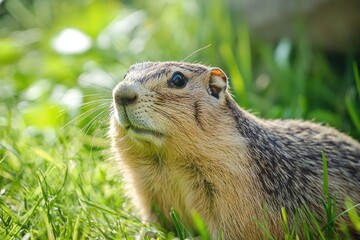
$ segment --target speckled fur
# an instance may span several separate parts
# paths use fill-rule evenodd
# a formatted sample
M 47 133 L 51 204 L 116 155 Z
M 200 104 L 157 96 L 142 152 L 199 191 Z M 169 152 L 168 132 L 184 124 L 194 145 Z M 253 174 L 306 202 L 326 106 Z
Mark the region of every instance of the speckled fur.
M 155 213 L 154 209 L 160 210 L 168 220 L 170 208 L 176 209 L 184 222 L 189 228 L 194 228 L 191 215 L 192 211 L 197 211 L 203 218 L 214 240 L 222 231 L 223 239 L 261 239 L 265 237 L 253 219 L 267 222 L 273 236 L 281 237 L 280 210 L 283 206 L 290 212 L 305 204 L 316 212 L 321 209 L 322 183 L 322 151 L 328 159 L 330 191 L 342 202 L 345 196 L 349 196 L 356 202 L 360 202 L 360 144 L 351 138 L 331 128 L 308 122 L 297 120 L 266 120 L 258 118 L 238 107 L 226 89 L 226 83 L 221 82 L 225 75 L 202 65 L 174 62 L 146 62 L 132 66 L 124 79 L 114 90 L 114 95 L 122 88 L 132 88 L 138 95 L 137 102 L 125 107 L 117 107 L 114 100 L 114 111 L 110 123 L 110 133 L 114 155 L 119 162 L 129 194 L 144 220 L 161 222 L 164 226 L 171 229 L 170 221 L 163 221 Z M 140 139 L 130 135 L 123 124 L 125 120 L 158 133 L 159 138 Z M 190 80 L 184 89 L 169 88 L 168 80 L 176 70 L 182 73 Z M 218 98 L 211 95 L 211 84 L 221 89 Z

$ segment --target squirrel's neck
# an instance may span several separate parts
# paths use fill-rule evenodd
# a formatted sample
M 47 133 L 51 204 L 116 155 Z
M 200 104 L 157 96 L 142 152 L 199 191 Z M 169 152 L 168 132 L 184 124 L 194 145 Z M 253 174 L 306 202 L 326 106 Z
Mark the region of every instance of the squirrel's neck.
M 283 206 L 292 209 L 296 206 L 296 201 L 301 202 L 302 200 L 294 190 L 297 182 L 301 182 L 304 179 L 301 173 L 295 170 L 299 167 L 297 158 L 293 158 L 293 154 L 289 153 L 283 138 L 286 137 L 276 132 L 260 119 L 242 109 L 231 99 L 231 98 L 227 98 L 227 106 L 231 111 L 236 122 L 236 127 L 241 137 L 246 138 L 247 150 L 251 157 L 251 161 L 256 167 L 254 170 L 255 176 L 257 176 L 264 194 L 266 197 L 268 204 L 272 205 L 272 201 L 280 201 Z M 286 169 L 287 174 L 281 174 L 280 169 Z M 286 143 L 291 145 L 291 141 Z M 293 199 L 293 201 L 288 201 L 288 199 Z
M 226 103 L 228 108 L 232 113 L 236 123 L 236 127 L 239 133 L 244 137 L 249 139 L 253 139 L 253 135 L 257 133 L 261 133 L 265 130 L 258 118 L 251 114 L 240 108 L 232 98 L 228 97 L 226 100 Z

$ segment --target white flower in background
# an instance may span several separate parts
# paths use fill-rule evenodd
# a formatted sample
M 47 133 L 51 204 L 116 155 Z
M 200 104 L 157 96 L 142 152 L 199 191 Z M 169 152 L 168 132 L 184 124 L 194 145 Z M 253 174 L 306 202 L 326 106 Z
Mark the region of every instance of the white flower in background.
M 77 29 L 71 28 L 69 28 L 62 31 L 53 39 L 52 44 L 53 49 L 57 52 L 61 54 L 78 54 L 82 53 L 86 51 L 91 47 L 92 43 L 92 39 L 88 36 L 82 32 Z

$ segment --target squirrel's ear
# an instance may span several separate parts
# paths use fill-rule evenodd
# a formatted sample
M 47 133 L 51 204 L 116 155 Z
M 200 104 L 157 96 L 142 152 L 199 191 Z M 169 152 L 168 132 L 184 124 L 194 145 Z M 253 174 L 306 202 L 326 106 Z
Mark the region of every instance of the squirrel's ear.
M 226 90 L 227 86 L 228 79 L 226 75 L 221 69 L 217 68 L 211 68 L 210 71 L 210 77 L 209 86 L 210 94 L 216 98 L 218 99 L 221 92 Z

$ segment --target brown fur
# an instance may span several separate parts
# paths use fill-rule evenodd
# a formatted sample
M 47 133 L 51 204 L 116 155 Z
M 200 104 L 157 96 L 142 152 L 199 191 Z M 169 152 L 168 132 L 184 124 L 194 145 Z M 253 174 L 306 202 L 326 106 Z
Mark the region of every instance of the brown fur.
M 110 124 L 110 133 L 113 151 L 120 164 L 129 194 L 144 220 L 161 222 L 154 210 L 154 205 L 169 220 L 169 213 L 172 208 L 176 209 L 187 226 L 194 229 L 191 213 L 195 210 L 202 216 L 214 240 L 222 231 L 223 239 L 261 239 L 265 237 L 254 220 L 267 221 L 271 232 L 274 236 L 281 237 L 280 210 L 283 206 L 290 212 L 305 204 L 315 211 L 321 210 L 322 176 L 322 151 L 327 156 L 329 168 L 330 191 L 342 201 L 346 195 L 358 203 L 360 199 L 360 144 L 351 138 L 331 128 L 297 120 L 264 120 L 256 117 L 238 107 L 227 90 L 227 77 L 220 69 L 206 67 L 201 65 L 175 62 L 147 62 L 132 66 L 124 79 L 114 90 L 114 110 Z M 175 72 L 180 72 L 189 80 L 184 88 L 176 88 L 168 81 Z M 134 126 L 145 130 L 129 130 Z M 172 228 L 171 224 L 162 222 L 168 228 Z M 263 216 L 266 209 L 267 217 Z

